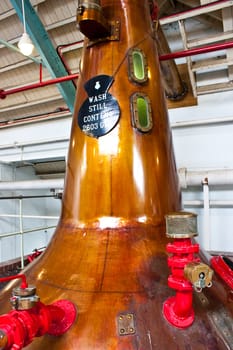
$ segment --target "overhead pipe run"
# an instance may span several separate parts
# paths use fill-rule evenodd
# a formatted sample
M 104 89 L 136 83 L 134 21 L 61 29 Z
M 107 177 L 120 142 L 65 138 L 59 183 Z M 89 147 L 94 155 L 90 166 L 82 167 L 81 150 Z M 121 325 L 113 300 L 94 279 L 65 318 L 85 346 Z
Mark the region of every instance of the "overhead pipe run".
M 161 54 L 164 52 L 164 43 L 163 36 L 161 28 L 158 32 L 158 41 L 163 47 L 161 47 L 159 58 L 160 62 L 182 58 L 195 55 L 203 54 L 226 49 L 233 48 L 233 41 L 223 43 L 219 43 L 191 49 L 175 52 L 169 52 L 166 54 Z M 79 78 L 79 74 L 72 74 L 56 78 L 42 82 L 41 80 L 37 83 L 6 90 L 0 89 L 0 99 L 5 99 L 8 95 L 33 89 L 47 86 L 60 83 L 65 82 Z M 222 8 L 230 6 L 229 3 L 233 6 L 233 1 L 221 1 L 217 1 L 213 3 L 201 6 L 194 9 L 189 10 L 182 13 L 169 16 L 159 20 L 159 24 L 162 25 L 167 23 L 166 21 L 170 19 L 172 22 L 180 19 L 179 16 L 186 18 L 186 12 L 190 15 L 187 17 L 198 15 L 198 11 L 202 10 L 206 11 L 206 8 L 212 9 L 213 5 L 219 6 L 221 4 Z M 175 78 L 173 75 L 171 79 L 176 79 L 177 89 L 181 90 L 181 98 L 186 93 L 184 85 L 177 79 L 176 75 L 179 73 L 175 73 Z M 166 77 L 165 75 L 164 79 L 167 86 L 168 91 L 172 90 L 169 84 L 168 86 L 168 82 L 171 77 Z M 180 91 L 177 95 L 177 99 L 179 99 Z M 167 97 L 170 98 L 169 92 Z M 160 42 L 163 41 L 163 44 Z
M 187 128 L 205 126 L 209 126 L 219 124 L 233 123 L 233 116 L 231 117 L 212 118 L 199 120 L 183 121 L 178 121 L 174 123 L 171 124 L 171 128 L 173 129 L 182 128 Z
M 11 95 L 12 94 L 29 90 L 37 88 L 64 82 L 72 80 L 78 78 L 79 74 L 73 74 L 71 75 L 65 76 L 45 81 L 41 81 L 37 83 L 11 89 L 4 91 L 6 90 L 0 90 L 0 98 L 2 99 L 6 98 L 7 95 Z
M 0 191 L 9 191 L 26 190 L 30 190 L 55 189 L 63 189 L 64 185 L 64 180 L 62 179 L 48 179 L 44 180 L 18 181 L 0 182 Z
M 211 52 L 230 48 L 233 48 L 233 41 L 230 41 L 230 42 L 211 45 L 198 48 L 188 49 L 190 50 L 185 50 L 177 52 L 160 55 L 159 58 L 160 61 L 164 61 L 179 58 Z M 71 75 L 65 76 L 45 81 L 46 82 L 40 82 L 12 89 L 6 90 L 0 90 L 0 98 L 3 99 L 8 95 L 24 91 L 41 87 L 43 87 L 54 84 L 65 82 L 71 80 L 79 78 L 79 74 L 73 74 Z
M 26 1 L 24 5 L 25 5 L 25 16 L 27 19 L 27 31 L 34 43 L 38 52 L 47 68 L 53 78 L 57 78 L 65 76 L 67 73 L 65 68 L 58 55 L 46 30 L 37 13 L 31 4 L 30 1 Z M 73 83 L 69 81 L 68 82 L 69 78 L 64 84 L 58 86 L 59 89 L 71 112 L 73 112 L 74 103 L 75 97 L 75 87 Z M 22 10 L 22 5 L 21 0 L 10 0 L 10 1 L 21 21 L 23 21 Z
M 233 185 L 233 169 L 202 170 L 189 170 L 186 168 L 180 168 L 178 171 L 180 186 L 183 190 L 190 186 L 202 186 L 203 182 L 207 180 L 209 185 L 216 186 Z M 13 181 L 7 181 L 0 182 L 0 191 L 7 191 L 28 190 L 35 189 L 33 190 L 48 189 L 63 189 L 64 185 L 64 179 L 47 179 L 43 180 L 39 180 Z
M 210 45 L 205 46 L 197 48 L 190 49 L 162 55 L 159 56 L 160 61 L 165 61 L 167 60 L 181 58 L 190 56 L 197 55 L 205 53 L 208 53 L 221 50 L 228 49 L 233 47 L 233 41 L 229 41 L 229 42 Z
M 185 189 L 190 186 L 202 186 L 204 181 L 207 181 L 209 186 L 228 185 L 233 185 L 233 171 L 232 169 L 228 169 L 206 170 L 201 170 L 195 171 L 187 170 L 187 168 L 182 168 L 178 170 L 178 171 L 181 189 Z

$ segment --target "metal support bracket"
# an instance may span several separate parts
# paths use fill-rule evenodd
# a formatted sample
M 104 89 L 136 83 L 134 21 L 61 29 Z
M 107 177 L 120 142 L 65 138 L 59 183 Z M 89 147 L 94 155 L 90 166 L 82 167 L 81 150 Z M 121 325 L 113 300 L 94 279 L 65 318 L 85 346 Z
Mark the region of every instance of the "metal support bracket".
M 87 46 L 89 47 L 99 43 L 101 42 L 108 41 L 119 41 L 120 37 L 120 22 L 119 20 L 115 20 L 110 22 L 111 30 L 111 35 L 103 38 L 99 38 L 95 40 L 91 40 L 89 41 Z

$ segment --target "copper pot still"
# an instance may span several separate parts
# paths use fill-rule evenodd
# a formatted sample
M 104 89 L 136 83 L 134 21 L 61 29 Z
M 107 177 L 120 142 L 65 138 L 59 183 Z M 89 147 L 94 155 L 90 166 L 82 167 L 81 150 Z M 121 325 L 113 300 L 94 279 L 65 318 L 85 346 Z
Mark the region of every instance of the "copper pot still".
M 30 350 L 145 350 L 162 349 L 173 350 L 232 349 L 232 292 L 215 276 L 213 286 L 194 295 L 195 318 L 192 325 L 182 330 L 170 324 L 164 316 L 163 304 L 174 292 L 168 285 L 169 268 L 167 264 L 165 214 L 181 210 L 181 199 L 164 91 L 162 84 L 153 23 L 150 12 L 151 2 L 139 0 L 110 0 L 94 1 L 80 0 L 76 17 L 80 28 L 86 37 L 84 46 L 72 125 L 61 216 L 53 237 L 45 252 L 24 270 L 29 283 L 35 286 L 41 301 L 46 304 L 51 304 L 61 299 L 70 301 L 76 306 L 77 316 L 71 328 L 64 334 L 58 337 L 47 334 L 36 338 L 24 348 Z M 7 286 L 1 296 L 1 313 L 6 313 L 10 308 L 8 302 L 10 290 Z

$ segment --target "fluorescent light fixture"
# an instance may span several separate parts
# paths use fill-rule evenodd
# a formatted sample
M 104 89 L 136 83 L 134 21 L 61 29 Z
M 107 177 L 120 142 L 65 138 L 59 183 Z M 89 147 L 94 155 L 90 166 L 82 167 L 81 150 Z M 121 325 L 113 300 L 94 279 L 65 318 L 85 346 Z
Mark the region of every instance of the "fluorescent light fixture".
M 29 36 L 26 31 L 26 24 L 25 15 L 24 0 L 22 0 L 22 10 L 23 20 L 24 32 L 18 43 L 18 47 L 23 55 L 29 56 L 31 55 L 34 48 L 34 46 Z

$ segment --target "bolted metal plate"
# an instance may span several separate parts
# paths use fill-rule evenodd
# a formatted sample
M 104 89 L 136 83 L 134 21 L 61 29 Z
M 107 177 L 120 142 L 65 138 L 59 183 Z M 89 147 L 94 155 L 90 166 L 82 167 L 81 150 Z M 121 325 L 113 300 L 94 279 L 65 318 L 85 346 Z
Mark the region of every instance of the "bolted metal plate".
M 135 334 L 136 330 L 135 328 L 134 315 L 130 313 L 126 313 L 128 314 L 120 314 L 117 319 L 118 333 L 121 336 L 131 335 Z

